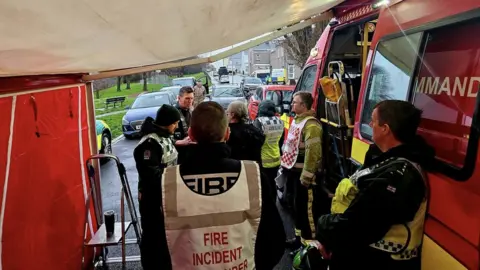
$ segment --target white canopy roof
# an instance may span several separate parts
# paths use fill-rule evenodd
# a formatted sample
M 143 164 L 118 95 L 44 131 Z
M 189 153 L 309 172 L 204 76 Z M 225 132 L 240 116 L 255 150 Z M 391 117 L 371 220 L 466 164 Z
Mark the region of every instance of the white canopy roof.
M 0 76 L 72 73 L 91 73 L 145 66 L 174 61 L 195 56 L 229 46 L 298 22 L 323 12 L 344 1 L 341 0 L 104 0 L 0 0 Z

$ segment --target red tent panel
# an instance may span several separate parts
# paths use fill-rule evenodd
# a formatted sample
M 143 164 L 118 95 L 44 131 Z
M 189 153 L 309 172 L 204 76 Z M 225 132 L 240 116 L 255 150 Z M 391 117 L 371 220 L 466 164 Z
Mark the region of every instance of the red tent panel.
M 7 162 L 7 155 L 9 140 L 10 127 L 10 123 L 12 104 L 12 97 L 7 97 L 5 98 L 0 98 L 0 115 L 2 115 L 4 120 L 0 122 L 0 130 L 2 130 L 2 136 L 0 136 L 0 209 L 1 209 L 3 197 L 3 193 L 6 176 Z
M 86 159 L 90 154 L 86 108 L 86 91 L 84 85 L 39 92 L 19 94 L 16 98 L 16 102 L 9 182 L 8 183 L 3 231 L 2 256 L 2 265 L 4 270 L 17 269 L 79 269 L 81 264 L 82 239 L 84 234 L 85 200 L 84 194 L 88 187 L 88 179 L 81 161 Z M 6 148 L 9 132 L 2 132 L 0 136 L 0 153 L 6 153 Z M 12 98 L 0 98 L 0 107 L 4 115 L 10 115 L 8 103 Z M 2 121 L 3 131 L 8 130 L 9 121 Z M 0 178 L 4 173 L 4 169 L 0 169 Z M 95 217 L 92 210 L 91 215 L 95 224 Z M 7 157 L 0 155 L 0 162 Z M 79 111 L 79 96 L 81 106 Z

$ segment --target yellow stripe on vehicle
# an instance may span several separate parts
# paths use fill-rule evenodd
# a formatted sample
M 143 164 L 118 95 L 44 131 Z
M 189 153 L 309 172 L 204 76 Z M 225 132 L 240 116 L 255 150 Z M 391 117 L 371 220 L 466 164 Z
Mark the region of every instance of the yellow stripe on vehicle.
M 421 270 L 436 270 L 440 269 L 457 270 L 466 270 L 468 269 L 464 266 L 451 255 L 425 234 L 423 239 L 422 256 L 421 262 L 422 260 Z
M 363 164 L 365 159 L 366 152 L 367 152 L 369 148 L 369 144 L 362 141 L 356 138 L 353 138 L 352 143 L 352 147 L 351 156 L 353 159 L 361 164 Z
M 315 237 L 315 221 L 313 215 L 313 191 L 312 189 L 308 189 L 308 196 L 307 209 L 307 213 L 309 224 L 310 229 L 311 231 L 312 237 Z

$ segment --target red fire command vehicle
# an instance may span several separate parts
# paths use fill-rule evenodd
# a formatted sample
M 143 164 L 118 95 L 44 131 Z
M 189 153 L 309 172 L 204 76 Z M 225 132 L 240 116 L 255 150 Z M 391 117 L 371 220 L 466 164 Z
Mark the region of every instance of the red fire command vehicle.
M 431 193 L 422 254 L 422 269 L 479 269 L 480 212 L 477 207 L 480 203 L 480 160 L 478 150 L 480 118 L 477 93 L 480 86 L 480 29 L 480 0 L 410 0 L 380 1 L 354 0 L 346 1 L 333 9 L 335 18 L 322 34 L 305 65 L 295 91 L 310 91 L 315 97 L 314 109 L 324 125 L 325 161 L 328 192 L 334 193 L 336 184 L 341 178 L 350 174 L 363 162 L 373 134 L 369 124 L 373 106 L 381 100 L 390 99 L 407 100 L 423 110 L 423 118 L 419 132 L 436 150 L 437 173 L 429 175 Z M 327 76 L 339 79 L 344 89 L 344 121 L 332 117 L 331 110 L 338 108 L 325 99 L 319 80 Z

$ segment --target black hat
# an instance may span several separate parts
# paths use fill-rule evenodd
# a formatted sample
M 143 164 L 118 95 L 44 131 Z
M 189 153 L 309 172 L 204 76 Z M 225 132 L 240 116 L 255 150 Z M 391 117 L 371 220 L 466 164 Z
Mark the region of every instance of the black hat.
M 155 122 L 158 126 L 163 126 L 165 127 L 170 125 L 180 120 L 180 112 L 174 107 L 173 106 L 165 104 L 161 106 L 157 112 Z

